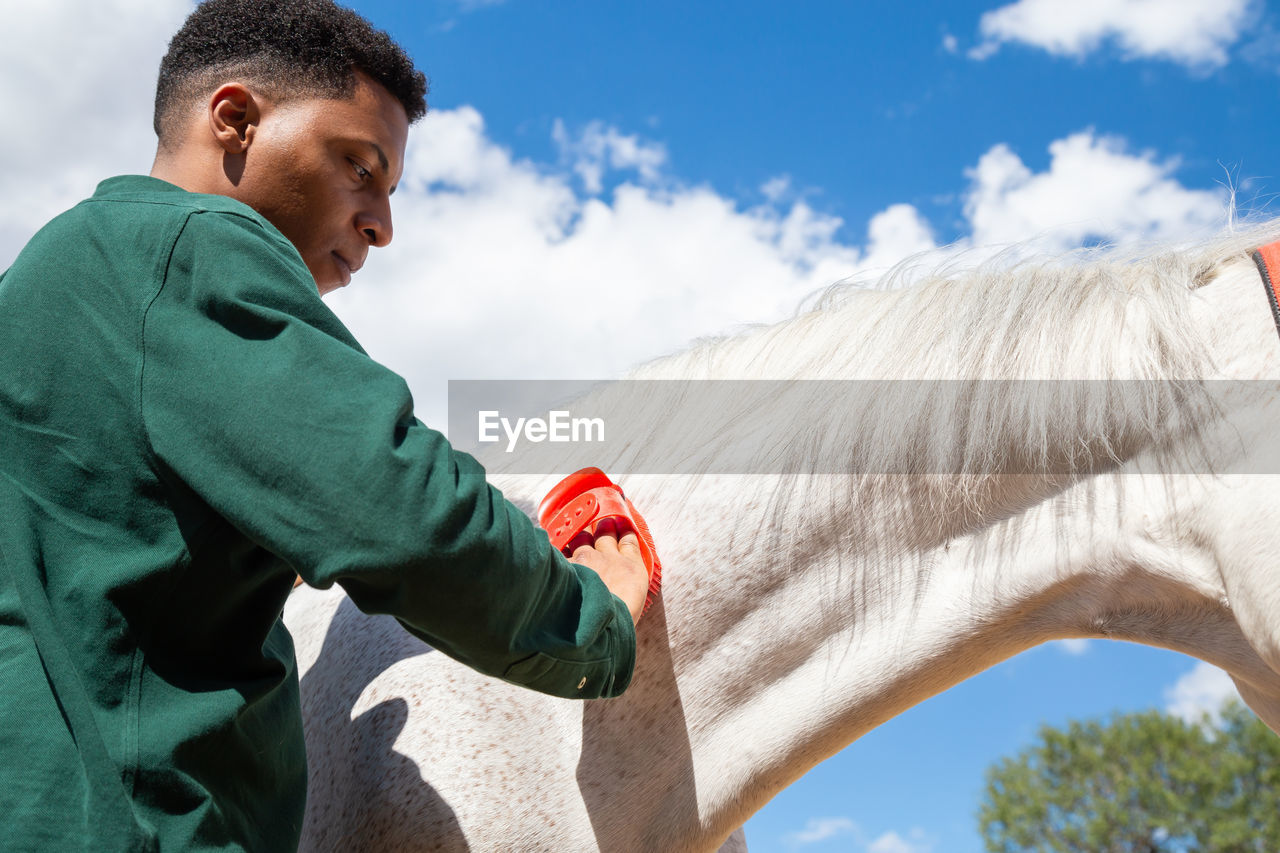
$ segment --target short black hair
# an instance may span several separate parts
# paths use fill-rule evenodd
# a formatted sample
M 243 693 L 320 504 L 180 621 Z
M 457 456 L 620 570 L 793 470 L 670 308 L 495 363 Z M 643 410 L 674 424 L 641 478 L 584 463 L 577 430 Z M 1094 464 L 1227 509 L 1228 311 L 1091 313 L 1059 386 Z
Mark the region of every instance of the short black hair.
M 366 73 L 401 103 L 411 124 L 426 114 L 427 79 L 388 34 L 375 28 L 358 13 L 327 0 L 204 0 L 190 16 L 172 40 L 159 68 L 153 127 L 163 144 L 167 125 L 175 111 L 193 107 L 193 101 L 207 95 L 206 89 L 228 76 L 242 76 L 275 98 L 304 97 L 349 97 L 355 91 L 355 71 Z

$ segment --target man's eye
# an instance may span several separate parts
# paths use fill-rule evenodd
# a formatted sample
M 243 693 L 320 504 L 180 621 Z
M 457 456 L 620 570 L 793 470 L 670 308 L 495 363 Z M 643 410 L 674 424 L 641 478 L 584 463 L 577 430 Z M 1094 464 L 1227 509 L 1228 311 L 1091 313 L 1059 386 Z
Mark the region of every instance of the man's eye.
M 357 176 L 362 180 L 368 178 L 371 174 L 369 171 L 354 161 L 350 162 Z

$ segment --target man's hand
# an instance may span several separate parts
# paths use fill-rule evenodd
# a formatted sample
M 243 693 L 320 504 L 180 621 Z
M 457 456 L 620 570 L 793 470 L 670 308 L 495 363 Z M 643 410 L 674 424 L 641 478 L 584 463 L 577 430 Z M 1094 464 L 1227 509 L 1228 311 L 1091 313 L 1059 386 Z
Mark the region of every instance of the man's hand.
M 648 592 L 648 575 L 641 557 L 637 536 L 634 532 L 627 532 L 619 539 L 617 535 L 617 527 L 613 519 L 607 518 L 597 523 L 594 542 L 585 531 L 570 542 L 573 561 L 592 569 L 600 576 L 610 591 L 621 599 L 629 608 L 633 623 L 638 623 Z

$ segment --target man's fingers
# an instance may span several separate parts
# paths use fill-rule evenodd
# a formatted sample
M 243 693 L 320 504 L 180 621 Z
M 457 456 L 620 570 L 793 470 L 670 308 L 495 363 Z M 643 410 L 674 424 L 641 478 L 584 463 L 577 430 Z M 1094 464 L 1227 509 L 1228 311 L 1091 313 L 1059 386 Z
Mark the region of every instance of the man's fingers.
M 613 518 L 606 518 L 598 522 L 595 528 L 595 542 L 594 547 L 599 551 L 616 551 L 618 547 L 616 532 L 617 526 Z
M 626 523 L 619 523 L 616 519 L 606 518 L 597 523 L 595 535 L 595 549 L 600 550 L 619 550 L 625 557 L 640 558 L 640 549 L 638 537 L 634 530 Z
M 618 539 L 618 547 L 621 552 L 628 555 L 640 556 L 640 549 L 638 535 L 634 531 L 626 533 Z
M 593 563 L 592 553 L 617 553 L 630 560 L 642 560 L 638 537 L 634 531 L 626 522 L 619 524 L 614 518 L 605 518 L 596 524 L 594 536 L 586 531 L 582 531 L 571 539 L 567 545 L 574 561 L 585 565 Z
M 571 539 L 567 544 L 567 546 L 572 556 L 571 559 L 577 560 L 582 549 L 592 549 L 592 537 L 588 532 L 582 531 Z

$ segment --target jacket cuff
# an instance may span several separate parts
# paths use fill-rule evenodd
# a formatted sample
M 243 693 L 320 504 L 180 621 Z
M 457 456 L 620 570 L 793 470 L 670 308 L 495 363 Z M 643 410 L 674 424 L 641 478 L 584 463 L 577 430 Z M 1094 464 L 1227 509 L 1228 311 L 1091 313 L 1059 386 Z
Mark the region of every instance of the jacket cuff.
M 509 666 L 502 676 L 504 680 L 547 694 L 570 699 L 592 699 L 616 697 L 624 692 L 632 680 L 636 654 L 636 637 L 629 610 L 622 600 L 612 594 L 613 616 L 604 630 L 609 656 L 582 661 L 566 660 L 541 652 L 522 659 Z

